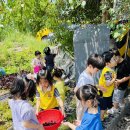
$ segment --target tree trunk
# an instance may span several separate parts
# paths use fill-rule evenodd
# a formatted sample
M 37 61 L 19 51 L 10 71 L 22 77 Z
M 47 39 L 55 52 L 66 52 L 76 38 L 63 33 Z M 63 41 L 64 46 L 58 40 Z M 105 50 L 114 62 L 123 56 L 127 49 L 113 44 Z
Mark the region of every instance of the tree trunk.
M 108 8 L 104 11 L 102 11 L 102 23 L 106 23 L 108 19 L 109 20 L 110 19 L 110 15 L 108 9 L 111 8 L 111 3 L 109 3 L 109 8 Z M 102 0 L 101 3 L 103 5 L 105 5 L 106 2 L 110 2 L 106 0 Z

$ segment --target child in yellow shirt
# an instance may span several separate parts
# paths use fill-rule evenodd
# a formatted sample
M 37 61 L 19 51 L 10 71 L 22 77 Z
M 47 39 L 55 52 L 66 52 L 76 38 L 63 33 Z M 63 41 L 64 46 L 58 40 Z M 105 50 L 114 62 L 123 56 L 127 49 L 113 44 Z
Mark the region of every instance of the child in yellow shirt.
M 63 79 L 61 78 L 63 73 L 63 70 L 56 68 L 55 67 L 53 74 L 53 78 L 56 82 L 54 86 L 56 87 L 54 88 L 57 88 L 60 94 L 61 98 L 63 101 L 64 103 L 65 99 L 65 88 Z
M 61 110 L 61 111 L 63 115 L 65 115 L 64 112 L 64 105 L 62 99 L 60 97 L 59 91 L 54 86 L 52 83 L 52 80 L 50 72 L 45 70 L 43 70 L 39 72 L 37 76 L 37 84 L 38 84 L 37 88 L 37 92 L 36 97 L 37 97 L 36 110 L 36 114 L 38 114 L 40 107 L 42 110 L 53 109 L 59 109 L 60 106 Z
M 103 56 L 105 61 L 106 65 L 103 69 L 99 80 L 99 85 L 102 86 L 107 90 L 105 91 L 103 91 L 103 96 L 100 100 L 101 117 L 101 120 L 104 120 L 104 115 L 106 112 L 108 108 L 109 110 L 112 106 L 112 94 L 114 89 L 114 85 L 116 78 L 116 74 L 114 70 L 112 68 L 116 66 L 117 64 L 115 57 L 113 53 L 108 51 L 109 52 L 105 52 Z

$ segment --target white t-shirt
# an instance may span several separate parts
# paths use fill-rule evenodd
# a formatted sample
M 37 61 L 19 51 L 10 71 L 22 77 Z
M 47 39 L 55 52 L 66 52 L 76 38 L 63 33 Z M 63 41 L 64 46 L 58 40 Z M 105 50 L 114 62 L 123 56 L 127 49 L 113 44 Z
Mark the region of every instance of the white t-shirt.
M 94 81 L 93 76 L 92 76 L 85 71 L 87 70 L 84 70 L 80 75 L 76 86 L 79 87 L 83 86 L 84 85 L 89 84 L 94 85 Z
M 80 75 L 78 81 L 77 85 L 75 86 L 79 88 L 84 85 L 89 84 L 94 85 L 94 81 L 93 76 L 92 76 L 88 73 L 87 73 L 85 69 Z M 80 102 L 77 98 L 76 100 L 76 110 L 77 120 L 81 120 L 84 113 L 86 109 L 87 108 L 85 108 L 82 106 L 81 101 Z

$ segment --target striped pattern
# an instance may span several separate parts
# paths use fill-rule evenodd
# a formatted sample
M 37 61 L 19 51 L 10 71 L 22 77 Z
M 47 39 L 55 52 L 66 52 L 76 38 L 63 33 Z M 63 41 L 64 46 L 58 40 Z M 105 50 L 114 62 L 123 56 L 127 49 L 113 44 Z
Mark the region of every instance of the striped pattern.
M 116 43 L 118 49 L 122 57 L 126 57 L 124 56 L 126 55 L 130 57 L 130 30 L 129 26 L 127 26 L 127 24 L 129 24 L 128 22 L 126 25 L 127 29 L 126 27 L 126 31 L 119 37 L 119 41 L 117 42 Z M 129 85 L 128 85 L 130 88 L 130 79 L 129 81 Z
M 120 42 L 117 43 L 117 46 L 120 53 L 122 57 L 126 57 L 124 56 L 126 55 L 130 57 L 130 31 L 128 32 L 127 33 Z M 130 88 L 130 79 L 129 81 L 129 85 L 128 85 Z
M 126 56 L 125 55 L 125 52 L 130 58 L 130 31 L 128 31 L 124 37 L 123 36 L 122 40 L 117 42 L 117 47 L 122 57 Z

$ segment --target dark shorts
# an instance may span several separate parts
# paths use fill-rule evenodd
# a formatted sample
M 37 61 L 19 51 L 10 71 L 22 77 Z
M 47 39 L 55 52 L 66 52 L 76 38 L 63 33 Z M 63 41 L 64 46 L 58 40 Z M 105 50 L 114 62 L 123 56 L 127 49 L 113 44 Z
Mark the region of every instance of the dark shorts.
M 52 72 L 52 71 L 54 67 L 52 66 L 46 66 L 46 70 L 50 72 Z
M 112 96 L 110 97 L 103 97 L 98 100 L 99 102 L 99 106 L 101 110 L 106 110 L 112 108 Z
M 54 109 L 59 110 L 59 107 L 54 107 L 56 108 L 51 108 Z M 45 109 L 40 109 L 40 111 L 43 111 Z

